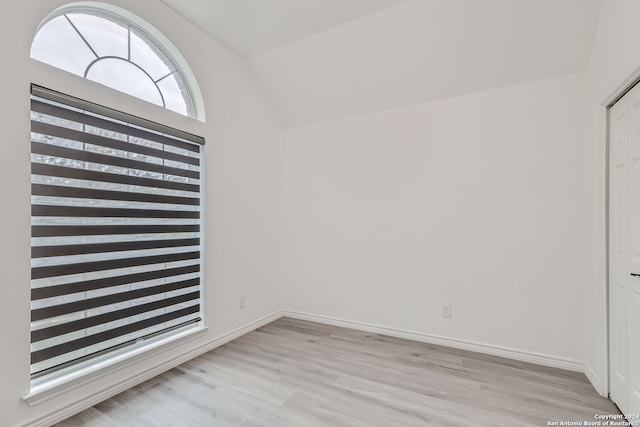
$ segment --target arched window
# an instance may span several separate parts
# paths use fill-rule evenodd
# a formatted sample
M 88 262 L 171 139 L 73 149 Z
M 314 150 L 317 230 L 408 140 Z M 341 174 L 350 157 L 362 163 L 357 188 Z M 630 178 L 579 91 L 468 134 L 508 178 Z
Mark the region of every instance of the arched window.
M 136 116 L 104 106 L 99 99 L 82 99 L 32 83 L 31 92 L 31 392 L 46 389 L 50 381 L 85 368 L 100 369 L 130 352 L 165 345 L 177 335 L 196 333 L 202 326 L 202 256 L 203 150 L 204 138 L 141 114 Z M 102 3 L 84 2 L 68 5 L 51 13 L 39 27 L 31 47 L 32 58 L 176 112 L 204 121 L 203 102 L 195 77 L 178 51 L 163 35 L 141 19 L 122 9 Z
M 57 10 L 45 19 L 40 26 L 33 41 L 30 54 L 32 58 L 184 115 L 194 118 L 198 117 L 192 84 L 187 79 L 184 71 L 175 57 L 144 28 L 119 14 L 97 7 L 71 5 Z

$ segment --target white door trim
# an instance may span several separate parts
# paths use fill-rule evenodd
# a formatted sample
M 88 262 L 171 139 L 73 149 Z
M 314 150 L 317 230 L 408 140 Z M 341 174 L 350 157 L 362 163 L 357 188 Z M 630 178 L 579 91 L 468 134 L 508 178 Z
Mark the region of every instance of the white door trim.
M 598 337 L 601 343 L 598 347 L 602 349 L 601 358 L 602 363 L 599 377 L 593 378 L 593 369 L 587 365 L 585 369 L 586 373 L 591 372 L 590 379 L 598 392 L 602 395 L 608 397 L 610 389 L 609 372 L 609 276 L 609 219 L 608 215 L 609 205 L 609 108 L 636 84 L 640 81 L 640 62 L 610 90 L 600 104 L 598 115 L 598 163 L 597 168 L 599 179 L 598 223 L 600 224 L 598 236 L 599 259 L 598 268 L 598 305 L 596 315 L 598 319 L 597 325 L 598 329 Z

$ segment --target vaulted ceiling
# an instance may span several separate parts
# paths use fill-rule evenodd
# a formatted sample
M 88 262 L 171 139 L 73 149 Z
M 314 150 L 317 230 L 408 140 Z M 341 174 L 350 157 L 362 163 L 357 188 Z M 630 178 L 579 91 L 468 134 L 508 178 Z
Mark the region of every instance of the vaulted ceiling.
M 295 127 L 420 103 L 515 84 L 581 72 L 586 68 L 603 0 L 189 0 L 162 0 L 182 15 L 247 59 L 285 127 Z

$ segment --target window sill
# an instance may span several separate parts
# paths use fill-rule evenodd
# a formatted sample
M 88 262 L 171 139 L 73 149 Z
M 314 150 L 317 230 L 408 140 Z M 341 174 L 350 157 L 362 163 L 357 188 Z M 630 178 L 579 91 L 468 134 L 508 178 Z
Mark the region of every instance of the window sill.
M 157 340 L 110 358 L 73 371 L 33 387 L 29 393 L 22 398 L 29 406 L 33 406 L 70 391 L 130 366 L 141 362 L 163 351 L 179 346 L 205 335 L 208 330 L 208 325 L 183 331 L 162 339 Z

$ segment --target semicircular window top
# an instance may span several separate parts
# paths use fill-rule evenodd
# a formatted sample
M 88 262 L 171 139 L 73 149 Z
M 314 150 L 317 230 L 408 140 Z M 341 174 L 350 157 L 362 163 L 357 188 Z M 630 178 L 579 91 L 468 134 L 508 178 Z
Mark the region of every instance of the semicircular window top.
M 196 113 L 191 89 L 183 72 L 176 62 L 162 45 L 139 26 L 122 17 L 110 12 L 92 9 L 72 7 L 61 10 L 48 17 L 40 26 L 33 41 L 30 54 L 32 58 L 160 106 L 186 116 L 196 118 Z

